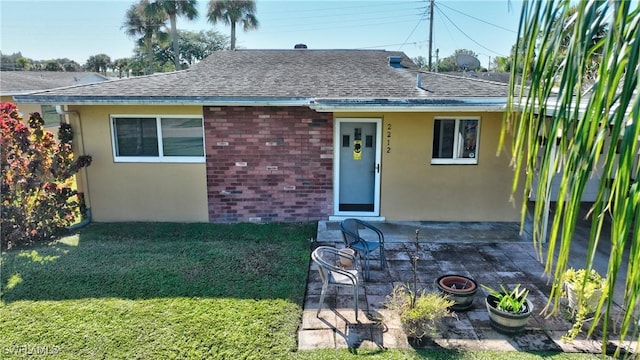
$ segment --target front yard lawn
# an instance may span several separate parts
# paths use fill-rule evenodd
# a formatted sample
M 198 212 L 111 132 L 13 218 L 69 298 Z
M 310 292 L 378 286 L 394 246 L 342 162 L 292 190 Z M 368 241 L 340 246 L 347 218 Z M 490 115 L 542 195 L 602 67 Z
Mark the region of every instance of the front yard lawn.
M 119 223 L 115 224 L 94 224 L 76 234 L 49 245 L 3 253 L 0 268 L 2 295 L 0 306 L 0 358 L 21 357 L 26 353 L 54 355 L 58 358 L 261 358 L 280 358 L 296 351 L 296 331 L 300 320 L 309 260 L 309 239 L 316 236 L 316 224 L 236 224 L 232 225 Z

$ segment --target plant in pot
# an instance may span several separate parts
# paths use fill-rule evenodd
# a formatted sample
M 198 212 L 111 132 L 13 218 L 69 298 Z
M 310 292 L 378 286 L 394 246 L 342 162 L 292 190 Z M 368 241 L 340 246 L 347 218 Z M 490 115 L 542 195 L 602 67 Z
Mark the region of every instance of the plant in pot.
M 454 305 L 450 309 L 454 311 L 464 311 L 469 309 L 473 304 L 474 296 L 478 288 L 476 281 L 466 276 L 449 274 L 447 275 L 443 275 L 436 279 L 436 285 L 441 292 L 449 296 L 454 302 Z
M 486 298 L 485 302 L 489 316 L 491 326 L 501 333 L 510 335 L 517 334 L 523 331 L 533 310 L 533 305 L 527 298 L 530 290 L 521 288 L 519 283 L 510 291 L 505 288 L 504 285 L 500 285 L 500 290 L 495 290 L 485 285 L 481 286 L 489 292 Z
M 588 272 L 584 269 L 579 269 L 569 268 L 562 274 L 562 279 L 564 294 L 567 299 L 573 321 L 573 326 L 562 339 L 566 341 L 572 341 L 582 330 L 584 322 L 588 320 L 587 317 L 596 311 L 602 297 L 607 295 L 607 282 L 598 272 L 592 269 Z

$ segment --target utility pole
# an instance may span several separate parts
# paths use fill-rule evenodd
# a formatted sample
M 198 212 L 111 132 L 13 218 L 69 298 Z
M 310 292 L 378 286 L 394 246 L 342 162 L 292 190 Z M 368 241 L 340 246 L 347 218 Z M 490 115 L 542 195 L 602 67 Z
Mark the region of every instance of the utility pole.
M 433 32 L 433 22 L 434 8 L 434 4 L 435 0 L 430 0 L 430 4 L 429 8 L 430 12 L 429 19 L 429 38 L 428 59 L 428 65 L 429 71 L 433 71 L 432 66 L 432 54 Z

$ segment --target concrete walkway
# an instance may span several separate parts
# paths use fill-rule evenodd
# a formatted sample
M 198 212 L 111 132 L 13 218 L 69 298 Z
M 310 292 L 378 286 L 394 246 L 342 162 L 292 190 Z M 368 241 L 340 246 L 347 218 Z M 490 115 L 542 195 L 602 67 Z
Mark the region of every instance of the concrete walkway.
M 395 313 L 384 308 L 384 301 L 395 285 L 413 282 L 413 274 L 410 256 L 418 254 L 418 288 L 436 292 L 435 279 L 444 274 L 458 274 L 470 277 L 493 288 L 503 284 L 509 287 L 520 284 L 530 290 L 529 300 L 534 304 L 534 312 L 523 334 L 512 336 L 503 335 L 491 328 L 484 302 L 486 291 L 480 288 L 475 296 L 473 306 L 468 311 L 455 313 L 455 317 L 445 319 L 439 335 L 421 346 L 437 348 L 515 351 L 556 351 L 601 353 L 601 339 L 597 330 L 590 340 L 582 334 L 570 344 L 560 339 L 572 327 L 565 311 L 550 317 L 539 314 L 547 303 L 550 288 L 531 242 L 519 235 L 518 225 L 511 223 L 467 223 L 387 222 L 375 224 L 385 233 L 385 251 L 388 262 L 384 269 L 375 258 L 371 263 L 371 279 L 365 283 L 361 278 L 361 294 L 358 300 L 360 309 L 357 323 L 354 314 L 352 289 L 330 287 L 322 311 L 316 317 L 321 289 L 321 281 L 314 263 L 310 267 L 303 317 L 298 336 L 299 350 L 326 348 L 365 348 L 382 349 L 411 347 Z M 344 247 L 337 222 L 319 222 L 317 239 L 320 245 Z M 614 335 L 610 341 L 614 348 L 617 341 Z M 418 230 L 418 243 L 416 252 L 416 230 Z

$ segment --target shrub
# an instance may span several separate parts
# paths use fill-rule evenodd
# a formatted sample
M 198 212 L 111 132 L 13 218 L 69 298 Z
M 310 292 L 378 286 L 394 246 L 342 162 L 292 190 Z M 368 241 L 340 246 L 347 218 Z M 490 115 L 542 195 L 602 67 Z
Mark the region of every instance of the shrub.
M 0 225 L 2 240 L 1 244 L 3 248 L 9 248 L 21 244 L 27 244 L 35 241 L 49 239 L 74 221 L 79 204 L 77 193 L 73 188 L 73 176 L 81 168 L 91 163 L 91 156 L 81 156 L 75 159 L 72 150 L 73 129 L 67 124 L 61 124 L 59 142 L 55 141 L 53 134 L 44 130 L 44 121 L 38 112 L 30 114 L 28 126 L 24 124 L 16 106 L 11 103 L 0 103 L 0 125 L 1 169 L 2 181 L 1 190 L 2 196 Z
M 396 285 L 391 294 L 387 296 L 386 307 L 399 313 L 400 319 L 407 336 L 414 338 L 419 341 L 428 336 L 434 337 L 437 334 L 438 326 L 444 317 L 453 315 L 448 309 L 455 303 L 447 297 L 449 296 L 440 293 L 420 291 L 415 293 L 406 285 Z

